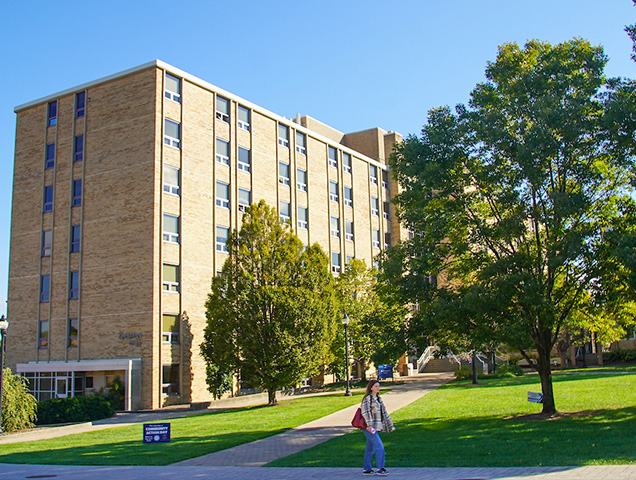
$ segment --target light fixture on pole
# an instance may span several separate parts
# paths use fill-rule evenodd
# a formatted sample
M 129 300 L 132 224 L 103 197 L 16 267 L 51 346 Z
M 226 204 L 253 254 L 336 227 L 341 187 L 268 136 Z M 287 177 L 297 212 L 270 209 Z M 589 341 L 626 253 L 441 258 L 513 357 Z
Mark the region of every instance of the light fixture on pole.
M 2 435 L 2 403 L 3 381 L 4 359 L 5 342 L 6 332 L 9 323 L 3 314 L 0 318 L 0 435 Z
M 345 396 L 351 396 L 350 388 L 349 367 L 349 352 L 348 335 L 348 331 L 349 317 L 345 312 L 342 319 L 342 323 L 344 327 L 345 341 L 345 355 L 346 385 L 346 389 Z

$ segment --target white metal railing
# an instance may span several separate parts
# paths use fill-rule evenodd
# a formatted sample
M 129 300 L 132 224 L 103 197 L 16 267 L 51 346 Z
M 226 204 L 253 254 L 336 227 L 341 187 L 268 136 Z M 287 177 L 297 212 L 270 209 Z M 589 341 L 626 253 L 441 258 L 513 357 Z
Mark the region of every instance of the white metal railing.
M 417 371 L 421 373 L 423 369 L 429 361 L 433 358 L 436 352 L 439 351 L 439 347 L 435 346 L 429 346 L 417 360 Z

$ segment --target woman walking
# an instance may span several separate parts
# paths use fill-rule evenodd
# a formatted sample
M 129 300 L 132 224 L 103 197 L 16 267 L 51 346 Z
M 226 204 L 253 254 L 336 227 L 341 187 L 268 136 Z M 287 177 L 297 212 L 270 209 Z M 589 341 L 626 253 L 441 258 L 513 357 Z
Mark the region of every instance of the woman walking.
M 362 401 L 361 408 L 361 412 L 367 425 L 367 429 L 363 431 L 366 437 L 366 445 L 363 464 L 363 474 L 368 475 L 387 475 L 388 473 L 385 468 L 385 454 L 384 447 L 378 432 L 391 432 L 395 430 L 393 423 L 378 393 L 380 389 L 380 383 L 376 380 L 371 380 L 367 386 L 366 393 Z M 375 453 L 377 471 L 372 470 L 372 458 Z

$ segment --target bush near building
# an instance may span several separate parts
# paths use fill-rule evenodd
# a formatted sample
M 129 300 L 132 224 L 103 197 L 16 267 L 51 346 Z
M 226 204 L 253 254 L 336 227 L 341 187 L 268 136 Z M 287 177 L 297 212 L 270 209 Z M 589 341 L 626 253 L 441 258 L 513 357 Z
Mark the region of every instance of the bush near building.
M 42 401 L 37 404 L 37 424 L 42 425 L 77 422 L 86 422 L 111 417 L 115 412 L 114 406 L 106 398 L 96 395 L 91 396 L 82 396 L 63 398 L 56 398 Z
M 608 364 L 632 363 L 636 363 L 636 349 L 629 350 L 619 350 L 607 352 L 603 353 L 603 363 L 607 365 Z
M 27 390 L 27 386 L 24 379 L 20 376 L 12 374 L 11 370 L 7 368 L 3 372 L 2 405 L 2 431 L 6 433 L 17 431 L 33 427 L 36 416 L 37 401 Z

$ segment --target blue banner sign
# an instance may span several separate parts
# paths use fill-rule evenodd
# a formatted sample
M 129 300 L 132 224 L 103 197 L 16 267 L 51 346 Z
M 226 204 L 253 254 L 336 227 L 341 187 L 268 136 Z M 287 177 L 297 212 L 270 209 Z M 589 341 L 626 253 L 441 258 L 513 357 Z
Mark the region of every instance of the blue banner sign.
M 542 393 L 528 392 L 527 394 L 527 398 L 528 402 L 535 403 L 542 403 L 543 401 L 543 395 Z
M 393 365 L 389 364 L 387 365 L 378 365 L 378 375 L 379 379 L 393 378 Z
M 154 423 L 150 424 L 143 424 L 143 443 L 151 443 L 170 442 L 170 423 Z

